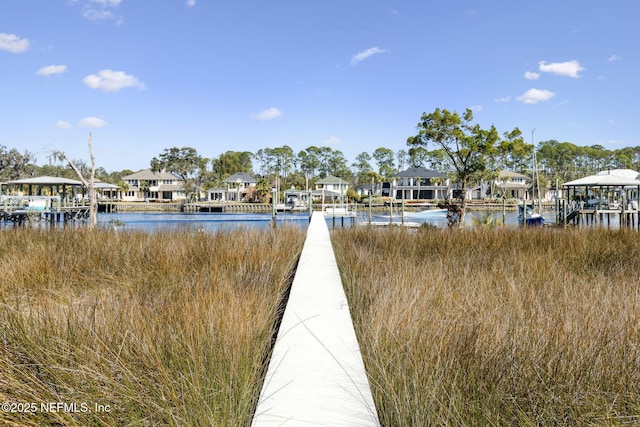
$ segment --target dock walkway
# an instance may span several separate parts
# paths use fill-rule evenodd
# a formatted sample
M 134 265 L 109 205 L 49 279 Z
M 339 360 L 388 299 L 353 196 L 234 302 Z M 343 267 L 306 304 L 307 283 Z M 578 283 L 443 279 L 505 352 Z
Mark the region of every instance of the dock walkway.
M 0 205 L 0 222 L 19 224 L 45 222 L 51 223 L 65 221 L 63 222 L 88 219 L 89 213 L 89 207 L 85 205 L 64 205 L 61 201 L 59 197 L 43 196 L 10 196 L 3 199 Z
M 272 354 L 252 425 L 256 426 L 311 425 L 342 426 L 378 426 L 379 421 L 351 318 L 330 238 L 329 230 L 322 212 L 313 212 L 306 239 Z

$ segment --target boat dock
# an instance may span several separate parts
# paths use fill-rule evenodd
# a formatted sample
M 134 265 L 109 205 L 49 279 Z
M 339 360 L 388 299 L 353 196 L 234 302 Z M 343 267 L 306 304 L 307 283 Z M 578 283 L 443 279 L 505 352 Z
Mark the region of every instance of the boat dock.
M 6 223 L 11 223 L 21 225 L 28 223 L 39 223 L 46 222 L 50 223 L 65 222 L 88 219 L 89 213 L 89 207 L 84 205 L 66 205 L 62 202 L 60 197 L 42 196 L 8 196 L 3 198 L 0 204 L 0 221 Z
M 380 425 L 365 369 L 331 242 L 328 227 L 323 212 L 315 212 L 312 216 L 307 235 L 274 346 L 253 420 L 252 426 L 316 425 L 337 426 L 376 426 Z
M 562 202 L 558 214 L 558 224 L 565 225 L 585 226 L 590 225 L 611 226 L 613 217 L 613 223 L 622 226 L 626 226 L 640 229 L 640 211 L 638 210 L 637 203 L 612 208 L 595 206 L 596 207 L 589 207 L 577 205 L 575 206 Z

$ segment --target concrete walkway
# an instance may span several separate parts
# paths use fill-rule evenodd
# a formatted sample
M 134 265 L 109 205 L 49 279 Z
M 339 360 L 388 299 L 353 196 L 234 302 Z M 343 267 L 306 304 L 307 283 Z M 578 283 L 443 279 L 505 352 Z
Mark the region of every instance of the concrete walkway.
M 351 318 L 325 219 L 321 212 L 315 212 L 312 217 L 288 302 L 284 314 L 252 424 L 256 426 L 378 426 L 379 422 Z

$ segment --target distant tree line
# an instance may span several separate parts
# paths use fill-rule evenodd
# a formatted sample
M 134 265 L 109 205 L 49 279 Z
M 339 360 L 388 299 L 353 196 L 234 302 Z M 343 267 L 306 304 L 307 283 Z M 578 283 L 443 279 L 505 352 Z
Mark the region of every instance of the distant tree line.
M 417 126 L 417 134 L 408 138 L 407 148 L 396 151 L 381 146 L 371 152 L 363 151 L 350 163 L 341 151 L 325 146 L 310 146 L 296 153 L 290 146 L 266 147 L 255 152 L 230 150 L 211 158 L 204 157 L 192 147 L 170 147 L 150 160 L 150 169 L 170 171 L 185 181 L 187 192 L 225 187 L 224 180 L 234 173 L 245 172 L 256 175 L 259 185 L 268 188 L 278 176 L 283 188 L 303 188 L 328 175 L 338 176 L 355 184 L 386 181 L 398 172 L 409 167 L 424 167 L 448 174 L 453 182 L 471 185 L 496 176 L 500 170 L 505 169 L 529 175 L 532 167 L 533 145 L 526 143 L 521 131 L 517 128 L 500 135 L 494 127 L 485 130 L 473 122 L 473 115 L 469 109 L 462 115 L 437 108 L 433 113 L 423 115 Z M 536 149 L 537 162 L 543 181 L 550 185 L 557 180 L 561 183 L 606 169 L 622 168 L 640 170 L 640 146 L 609 150 L 600 145 L 581 146 L 568 142 L 549 140 L 538 143 Z M 67 165 L 50 156 L 45 165 L 37 166 L 35 154 L 26 151 L 22 152 L 0 145 L 0 181 L 46 175 L 77 178 L 76 173 Z M 128 169 L 112 172 L 97 166 L 96 179 L 123 186 L 122 177 L 134 172 Z M 90 174 L 90 166 L 84 160 L 74 160 L 75 164 L 82 173 Z

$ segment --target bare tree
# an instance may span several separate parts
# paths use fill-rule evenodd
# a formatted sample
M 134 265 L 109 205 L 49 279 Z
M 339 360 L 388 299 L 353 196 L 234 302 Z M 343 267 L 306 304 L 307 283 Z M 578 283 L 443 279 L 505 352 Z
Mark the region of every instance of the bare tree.
M 65 152 L 57 150 L 52 153 L 52 157 L 58 159 L 66 161 L 70 167 L 74 170 L 79 179 L 87 189 L 90 204 L 89 205 L 89 227 L 94 228 L 97 224 L 97 193 L 95 187 L 95 158 L 93 153 L 92 140 L 92 136 L 89 132 L 88 143 L 91 165 L 91 171 L 89 179 L 85 178 L 80 170 L 73 161 L 69 158 Z

